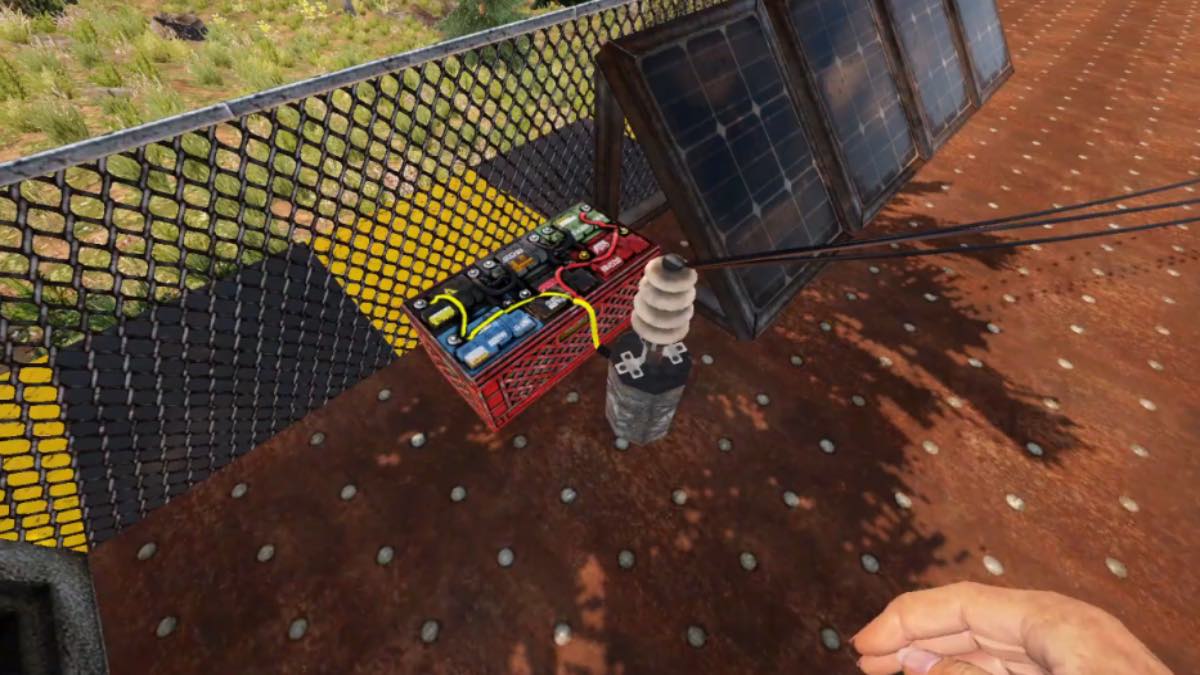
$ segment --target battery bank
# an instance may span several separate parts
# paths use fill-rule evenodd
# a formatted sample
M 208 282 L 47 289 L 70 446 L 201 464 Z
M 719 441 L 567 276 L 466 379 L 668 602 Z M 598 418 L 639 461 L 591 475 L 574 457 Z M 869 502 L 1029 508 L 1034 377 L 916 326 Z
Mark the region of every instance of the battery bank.
M 593 226 L 579 219 L 580 212 L 601 223 L 608 220 L 584 204 L 576 204 L 526 235 L 402 306 L 437 368 L 491 429 L 497 431 L 595 353 L 589 313 L 578 307 L 570 296 L 579 296 L 595 313 L 601 344 L 615 338 L 628 327 L 632 303 L 645 264 L 659 252 L 656 245 L 628 230 Z M 462 333 L 460 312 L 444 299 L 435 303 L 432 299 L 445 292 L 466 306 L 468 331 Z M 613 267 L 591 268 L 603 264 L 614 230 L 618 234 Z M 483 328 L 469 340 L 464 337 L 483 324 Z M 539 297 L 544 291 L 559 294 Z

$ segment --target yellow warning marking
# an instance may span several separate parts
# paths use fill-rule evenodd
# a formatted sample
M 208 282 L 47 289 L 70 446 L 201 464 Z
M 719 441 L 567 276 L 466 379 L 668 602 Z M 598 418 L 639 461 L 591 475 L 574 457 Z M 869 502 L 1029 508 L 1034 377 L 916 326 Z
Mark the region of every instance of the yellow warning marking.
M 462 178 L 451 176 L 448 186 L 437 185 L 397 204 L 392 211 L 381 211 L 373 219 L 361 218 L 355 226 L 338 224 L 331 234 L 315 234 L 312 244 L 318 258 L 397 353 L 401 354 L 416 346 L 416 337 L 400 309 L 405 301 L 456 273 L 468 261 L 488 252 L 492 248 L 480 244 L 480 240 L 491 239 L 497 247 L 510 243 L 517 235 L 539 225 L 543 219 L 534 211 L 491 186 L 470 169 Z
M 25 541 L 54 548 L 61 536 L 63 546 L 80 551 L 87 551 L 77 484 L 71 462 L 57 389 L 46 385 L 53 381 L 53 372 L 44 356 L 30 365 L 18 365 L 0 377 L 0 471 L 5 488 L 0 490 L 0 539 Z M 24 385 L 18 398 L 17 383 Z M 22 415 L 31 422 L 28 430 Z

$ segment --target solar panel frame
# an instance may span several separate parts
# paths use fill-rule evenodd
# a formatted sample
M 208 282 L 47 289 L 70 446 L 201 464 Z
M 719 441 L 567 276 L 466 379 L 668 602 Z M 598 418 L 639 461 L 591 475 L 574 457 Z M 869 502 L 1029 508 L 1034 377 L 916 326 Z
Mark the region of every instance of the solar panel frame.
M 877 0 L 876 5 L 884 19 L 893 45 L 905 75 L 906 83 L 917 105 L 917 111 L 921 118 L 927 159 L 943 146 L 970 119 L 980 106 L 981 101 L 976 86 L 974 73 L 967 60 L 965 44 L 962 39 L 960 24 L 955 19 L 948 0 L 937 0 L 945 15 L 950 28 L 950 35 L 958 57 L 958 69 L 963 79 L 966 96 L 965 106 L 945 128 L 937 132 L 924 107 L 920 102 L 919 78 L 911 58 L 904 48 L 897 14 L 893 5 L 894 0 Z
M 1002 18 L 999 14 L 999 8 L 995 0 L 951 0 L 948 4 L 953 26 L 957 32 L 962 46 L 961 51 L 966 57 L 972 78 L 977 99 L 977 105 L 981 106 L 999 90 L 1015 72 L 1013 61 Z M 997 20 L 996 24 L 999 36 L 1004 52 L 1004 64 L 992 82 L 984 82 L 980 76 L 979 68 L 975 54 L 971 47 L 970 33 L 961 6 L 963 2 L 990 2 L 996 11 Z
M 685 157 L 675 142 L 666 121 L 653 96 L 640 65 L 642 56 L 661 50 L 662 46 L 681 42 L 690 36 L 697 37 L 751 15 L 757 18 L 771 53 L 777 64 L 795 56 L 781 46 L 772 21 L 758 0 L 734 0 L 607 43 L 597 55 L 597 63 L 630 123 L 676 215 L 679 225 L 697 258 L 714 258 L 729 254 L 719 239 L 718 224 L 710 217 L 699 186 L 687 177 L 690 171 Z M 740 339 L 752 339 L 765 331 L 777 315 L 824 266 L 820 263 L 809 263 L 764 306 L 756 306 L 743 282 L 730 270 L 720 270 L 704 275 L 709 290 L 698 295 L 697 304 L 702 312 Z M 832 210 L 834 230 L 826 239 L 833 242 L 846 236 L 854 204 L 848 188 L 844 183 L 838 160 L 819 121 L 819 110 L 803 82 L 795 82 L 793 66 L 780 66 L 779 74 L 812 158 L 813 167 Z
M 883 57 L 896 89 L 904 116 L 908 123 L 908 133 L 916 154 L 883 189 L 874 199 L 865 200 L 852 175 L 851 162 L 842 149 L 836 119 L 821 93 L 818 74 L 808 50 L 804 46 L 800 30 L 793 18 L 792 1 L 805 5 L 814 4 L 819 0 L 762 0 L 778 29 L 781 43 L 795 57 L 784 60 L 785 65 L 796 69 L 792 77 L 803 80 L 815 103 L 824 133 L 832 140 L 831 151 L 837 158 L 842 181 L 852 196 L 851 231 L 858 231 L 865 227 L 883 207 L 913 176 L 932 153 L 927 144 L 925 122 L 900 60 L 899 50 L 892 38 L 884 16 L 874 2 L 864 3 L 881 44 Z

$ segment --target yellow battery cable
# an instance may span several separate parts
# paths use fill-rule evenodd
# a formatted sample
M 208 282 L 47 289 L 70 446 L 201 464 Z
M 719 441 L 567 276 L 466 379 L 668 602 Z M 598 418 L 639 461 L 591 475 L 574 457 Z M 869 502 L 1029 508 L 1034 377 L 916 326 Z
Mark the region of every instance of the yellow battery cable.
M 464 305 L 458 299 L 447 293 L 441 293 L 431 298 L 430 306 L 440 301 L 444 300 L 452 304 L 459 311 L 461 322 L 459 336 L 462 337 L 466 335 L 468 328 L 468 314 Z
M 483 329 L 502 316 L 534 301 L 543 297 L 558 297 L 567 299 L 587 312 L 591 331 L 592 341 L 595 349 L 599 349 L 601 345 L 597 315 L 592 305 L 582 298 L 574 297 L 567 294 L 551 291 L 547 291 L 530 298 L 520 301 L 503 310 L 495 312 L 473 329 L 466 337 L 467 341 L 471 340 Z

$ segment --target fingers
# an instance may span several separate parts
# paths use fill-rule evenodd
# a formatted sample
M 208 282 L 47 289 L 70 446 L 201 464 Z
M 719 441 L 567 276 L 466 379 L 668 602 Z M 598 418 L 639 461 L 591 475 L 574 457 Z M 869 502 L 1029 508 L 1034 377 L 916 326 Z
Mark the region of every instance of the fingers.
M 891 602 L 884 611 L 852 638 L 852 643 L 859 653 L 870 656 L 886 656 L 916 641 L 931 640 L 968 632 L 1010 645 L 1022 645 L 1022 620 L 1035 606 L 1037 593 L 1006 589 L 968 582 L 963 582 L 937 588 L 903 594 Z
M 913 648 L 903 648 L 898 655 L 905 675 L 1008 675 L 1002 665 L 986 668 L 982 668 L 968 661 L 950 657 L 945 657 L 935 653 Z

